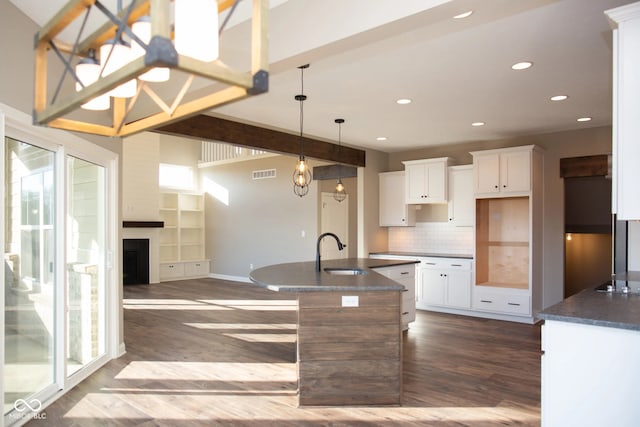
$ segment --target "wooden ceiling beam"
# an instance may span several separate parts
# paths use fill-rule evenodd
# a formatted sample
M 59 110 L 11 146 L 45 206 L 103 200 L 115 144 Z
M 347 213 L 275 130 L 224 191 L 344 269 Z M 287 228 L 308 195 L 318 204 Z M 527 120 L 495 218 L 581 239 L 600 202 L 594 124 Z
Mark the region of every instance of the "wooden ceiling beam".
M 300 136 L 210 116 L 200 114 L 177 122 L 155 128 L 153 132 L 202 140 L 223 142 L 239 146 L 259 149 L 282 154 L 300 155 Z M 360 167 L 365 167 L 365 151 L 327 142 L 304 137 L 303 142 L 304 153 L 305 157 Z

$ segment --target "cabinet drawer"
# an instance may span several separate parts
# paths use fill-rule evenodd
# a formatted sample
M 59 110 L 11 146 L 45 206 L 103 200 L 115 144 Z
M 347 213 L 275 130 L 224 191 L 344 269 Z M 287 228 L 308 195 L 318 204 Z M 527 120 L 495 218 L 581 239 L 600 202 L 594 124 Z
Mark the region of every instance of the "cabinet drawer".
M 399 281 L 402 279 L 411 278 L 415 278 L 415 263 L 410 265 L 402 268 L 397 267 L 395 268 L 389 269 L 388 276 L 391 280 Z
M 471 270 L 472 266 L 472 261 L 467 259 L 425 259 L 421 261 L 421 267 L 424 268 L 450 269 L 457 270 Z
M 179 278 L 184 276 L 184 265 L 181 263 L 166 263 L 164 264 L 160 264 L 160 278 L 164 279 L 165 278 Z
M 188 262 L 184 264 L 184 270 L 185 276 L 190 277 L 196 277 L 194 276 L 203 277 L 208 276 L 209 272 L 209 263 L 206 261 L 199 261 L 197 262 Z
M 498 312 L 519 315 L 530 315 L 530 299 L 528 295 L 514 295 L 485 292 L 474 292 L 473 308 L 486 311 Z

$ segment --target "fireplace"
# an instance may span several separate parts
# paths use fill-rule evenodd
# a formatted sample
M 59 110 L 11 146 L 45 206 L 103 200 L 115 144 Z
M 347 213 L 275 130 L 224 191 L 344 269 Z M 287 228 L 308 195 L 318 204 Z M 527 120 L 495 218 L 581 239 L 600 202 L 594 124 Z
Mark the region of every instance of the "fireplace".
M 149 284 L 149 239 L 123 239 L 123 285 L 145 284 Z

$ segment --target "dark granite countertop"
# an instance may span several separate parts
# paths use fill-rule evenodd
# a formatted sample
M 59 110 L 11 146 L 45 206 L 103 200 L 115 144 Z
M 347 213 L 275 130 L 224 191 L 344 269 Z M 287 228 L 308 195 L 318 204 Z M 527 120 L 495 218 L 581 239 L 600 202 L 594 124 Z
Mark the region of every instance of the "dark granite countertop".
M 591 325 L 617 328 L 621 329 L 640 330 L 640 293 L 615 293 L 597 292 L 592 289 L 587 289 L 568 298 L 563 301 L 544 310 L 535 316 L 539 319 L 561 321 Z
M 418 252 L 413 252 L 391 251 L 385 252 L 373 252 L 369 255 L 383 255 L 401 256 L 410 258 L 417 257 L 425 257 L 448 258 L 473 259 L 473 255 L 469 254 L 448 254 L 440 253 Z
M 386 267 L 416 263 L 418 261 L 408 260 L 389 260 L 365 258 L 350 258 L 338 260 L 322 260 L 322 272 L 315 272 L 315 262 L 303 262 L 280 264 L 263 267 L 251 271 L 249 278 L 257 285 L 274 291 L 293 292 L 340 291 L 384 291 L 395 290 L 400 291 L 404 289 L 402 285 L 374 271 L 375 268 Z M 335 275 L 327 273 L 325 268 L 344 269 L 363 269 L 367 274 L 357 275 Z

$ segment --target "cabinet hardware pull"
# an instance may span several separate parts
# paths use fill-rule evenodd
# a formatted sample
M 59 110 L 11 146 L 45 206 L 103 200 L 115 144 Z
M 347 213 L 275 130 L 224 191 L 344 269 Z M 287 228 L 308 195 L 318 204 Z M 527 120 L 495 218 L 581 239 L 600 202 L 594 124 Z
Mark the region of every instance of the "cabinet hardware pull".
M 403 291 L 402 289 L 402 292 L 408 292 L 408 290 L 406 287 Z
M 408 272 L 402 272 L 399 274 L 404 275 L 406 275 L 410 273 Z
M 500 187 L 497 185 L 496 185 L 493 187 L 497 189 Z
M 425 262 L 425 264 L 430 265 L 436 265 L 436 263 L 429 262 Z
M 492 303 L 492 301 L 490 300 L 480 300 L 480 302 L 485 303 Z
M 513 306 L 519 306 L 522 304 L 516 303 L 508 302 L 508 305 Z
M 407 315 L 410 313 L 408 312 L 403 312 L 402 315 Z
M 451 266 L 456 267 L 462 267 L 462 265 L 460 264 L 451 264 Z

